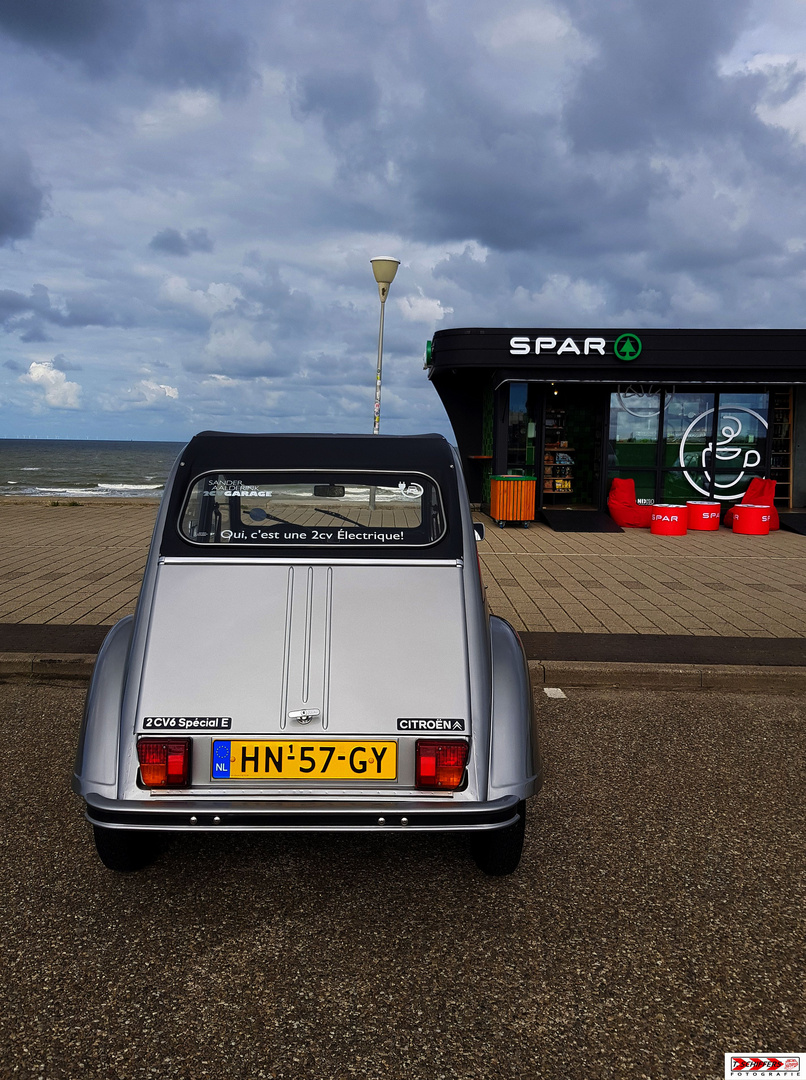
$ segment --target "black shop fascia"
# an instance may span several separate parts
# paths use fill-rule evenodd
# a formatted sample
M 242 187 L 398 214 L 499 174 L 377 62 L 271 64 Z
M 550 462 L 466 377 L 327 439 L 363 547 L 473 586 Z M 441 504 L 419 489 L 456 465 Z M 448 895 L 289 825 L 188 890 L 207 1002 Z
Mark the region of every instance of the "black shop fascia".
M 660 330 L 471 328 L 439 330 L 427 347 L 426 368 L 452 422 L 473 503 L 488 505 L 491 476 L 520 475 L 536 477 L 536 509 L 556 507 L 603 509 L 613 477 L 633 477 L 639 502 L 671 503 L 709 498 L 728 506 L 740 501 L 753 475 L 776 479 L 776 504 L 784 508 L 806 505 L 806 330 Z

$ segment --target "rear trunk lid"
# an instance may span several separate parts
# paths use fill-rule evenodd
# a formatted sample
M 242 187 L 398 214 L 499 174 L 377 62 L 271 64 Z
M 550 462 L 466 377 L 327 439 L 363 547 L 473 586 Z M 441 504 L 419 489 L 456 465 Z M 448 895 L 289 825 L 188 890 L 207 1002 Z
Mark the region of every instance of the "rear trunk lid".
M 275 734 L 286 738 L 398 736 L 403 732 L 453 731 L 469 736 L 470 708 L 462 569 L 457 563 L 257 562 L 205 560 L 164 559 L 159 565 L 145 653 L 137 720 L 138 731 L 149 729 L 148 718 L 222 719 L 228 737 Z

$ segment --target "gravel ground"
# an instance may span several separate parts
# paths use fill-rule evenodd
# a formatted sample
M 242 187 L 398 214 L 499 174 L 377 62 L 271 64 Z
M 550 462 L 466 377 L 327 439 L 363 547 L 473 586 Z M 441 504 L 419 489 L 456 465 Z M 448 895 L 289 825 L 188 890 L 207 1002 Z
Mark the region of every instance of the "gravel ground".
M 725 1051 L 806 1051 L 803 761 L 806 723 L 804 698 L 574 689 L 564 701 L 538 697 L 548 775 L 543 794 L 531 804 L 525 859 L 511 879 L 483 878 L 455 838 L 191 835 L 173 840 L 159 864 L 135 876 L 110 873 L 97 861 L 79 801 L 67 789 L 84 691 L 65 687 L 4 685 L 0 692 L 5 739 L 0 749 L 6 820 L 1 846 L 4 1007 L 0 1013 L 0 1076 L 28 1078 L 258 1078 L 454 1080 L 722 1077 Z

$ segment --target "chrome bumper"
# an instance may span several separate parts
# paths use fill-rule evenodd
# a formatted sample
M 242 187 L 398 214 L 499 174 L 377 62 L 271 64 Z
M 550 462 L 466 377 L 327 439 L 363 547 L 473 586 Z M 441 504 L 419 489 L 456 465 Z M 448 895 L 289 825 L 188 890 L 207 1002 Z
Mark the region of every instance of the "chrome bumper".
M 169 831 L 414 831 L 464 831 L 500 829 L 518 821 L 518 800 L 514 795 L 487 803 L 441 803 L 421 801 L 360 803 L 339 801 L 263 801 L 235 802 L 231 800 L 183 802 L 179 807 L 176 800 L 154 799 L 137 803 L 89 795 L 86 802 L 86 817 L 94 825 L 111 828 Z

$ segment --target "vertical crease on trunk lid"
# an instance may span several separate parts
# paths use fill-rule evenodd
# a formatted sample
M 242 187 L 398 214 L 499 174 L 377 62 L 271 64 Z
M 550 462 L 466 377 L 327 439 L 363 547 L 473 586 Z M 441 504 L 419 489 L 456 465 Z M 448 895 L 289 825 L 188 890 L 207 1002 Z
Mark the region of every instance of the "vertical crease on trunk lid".
M 312 615 L 314 588 L 314 567 L 308 567 L 307 576 L 305 622 L 302 682 L 302 704 L 307 704 L 309 700 L 310 684 L 311 645 L 312 623 Z
M 324 640 L 323 679 L 322 728 L 327 729 L 329 718 L 330 676 L 332 605 L 333 568 L 328 566 L 326 580 L 325 636 Z
M 280 698 L 280 712 L 279 725 L 281 729 L 285 729 L 287 722 L 287 704 L 289 681 L 291 630 L 293 606 L 294 568 L 290 566 L 288 570 L 284 646 L 282 677 L 282 688 Z

